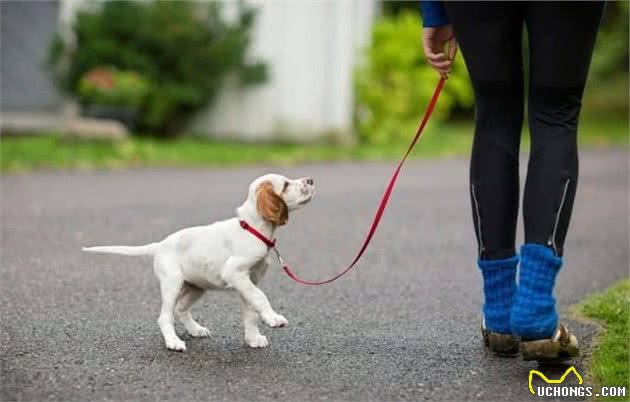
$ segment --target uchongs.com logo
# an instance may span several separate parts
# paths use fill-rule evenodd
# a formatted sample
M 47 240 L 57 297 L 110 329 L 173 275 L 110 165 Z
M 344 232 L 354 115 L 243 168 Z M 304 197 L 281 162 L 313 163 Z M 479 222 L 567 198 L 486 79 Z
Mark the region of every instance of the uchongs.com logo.
M 542 372 L 535 370 L 530 370 L 528 380 L 529 389 L 532 394 L 541 397 L 598 397 L 624 397 L 628 394 L 625 386 L 604 386 L 600 388 L 598 392 L 594 391 L 592 386 L 584 385 L 582 376 L 574 366 L 570 366 L 560 378 L 556 379 L 549 379 Z M 570 373 L 573 373 L 577 380 L 577 384 L 566 385 L 562 385 Z M 535 375 L 541 378 L 545 385 L 535 386 L 531 383 Z

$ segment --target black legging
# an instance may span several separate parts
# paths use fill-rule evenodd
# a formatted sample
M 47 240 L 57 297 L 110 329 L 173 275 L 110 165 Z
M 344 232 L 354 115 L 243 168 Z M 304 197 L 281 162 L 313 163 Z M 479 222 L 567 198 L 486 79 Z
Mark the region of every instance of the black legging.
M 445 3 L 472 80 L 475 96 L 475 130 L 470 169 L 470 191 L 475 231 L 479 246 L 479 256 L 483 259 L 507 258 L 515 254 L 515 235 L 519 202 L 519 167 L 518 160 L 524 104 L 522 48 L 523 25 L 527 27 L 529 43 L 529 90 L 528 117 L 531 136 L 531 148 L 523 204 L 525 242 L 543 244 L 552 248 L 557 255 L 561 255 L 570 219 L 578 178 L 577 125 L 583 91 L 597 31 L 604 8 L 604 2 L 446 2 Z

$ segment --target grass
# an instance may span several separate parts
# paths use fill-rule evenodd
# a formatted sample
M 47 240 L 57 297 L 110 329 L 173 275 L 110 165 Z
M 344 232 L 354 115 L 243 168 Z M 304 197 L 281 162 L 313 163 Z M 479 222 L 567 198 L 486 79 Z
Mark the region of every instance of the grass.
M 627 392 L 630 392 L 629 354 L 630 342 L 630 280 L 626 279 L 618 283 L 607 290 L 599 294 L 592 295 L 579 305 L 578 310 L 580 314 L 596 320 L 602 324 L 604 329 L 600 336 L 590 363 L 590 370 L 598 386 L 627 386 Z M 628 394 L 623 398 L 617 398 L 617 400 L 628 400 Z M 615 400 L 615 398 L 600 398 L 604 400 Z
M 121 142 L 112 142 L 100 140 L 81 140 L 65 138 L 57 132 L 33 136 L 3 136 L 0 143 L 0 172 L 11 173 L 45 169 L 121 169 L 131 167 L 174 166 L 180 167 L 233 166 L 252 164 L 266 164 L 285 165 L 314 162 L 359 161 L 389 161 L 399 159 L 408 144 L 366 145 L 344 146 L 330 144 L 317 144 L 305 145 L 284 143 L 274 144 L 249 144 L 234 142 L 225 142 L 190 136 L 172 140 L 159 140 L 135 137 Z M 451 123 L 431 126 L 412 154 L 412 158 L 463 156 L 469 153 L 472 140 L 472 127 L 470 123 Z M 627 120 L 618 119 L 586 120 L 581 124 L 579 138 L 583 146 L 628 146 L 628 125 Z M 524 149 L 529 143 L 525 137 Z
M 0 145 L 0 171 L 5 172 L 21 172 L 42 169 L 84 169 L 103 168 L 116 169 L 146 166 L 175 166 L 184 167 L 207 166 L 233 166 L 253 164 L 264 164 L 287 165 L 312 162 L 328 162 L 354 160 L 365 161 L 393 160 L 401 156 L 406 144 L 390 144 L 382 146 L 359 145 L 353 146 L 343 146 L 332 144 L 313 144 L 305 145 L 286 143 L 272 143 L 254 144 L 219 141 L 196 137 L 184 137 L 174 140 L 159 140 L 135 137 L 125 141 L 113 142 L 98 140 L 73 140 L 54 133 L 44 135 L 13 137 L 3 137 Z M 466 153 L 470 145 L 470 136 L 466 133 L 468 126 L 456 125 L 444 130 L 435 128 L 426 134 L 414 153 L 414 157 L 434 157 L 460 155 Z

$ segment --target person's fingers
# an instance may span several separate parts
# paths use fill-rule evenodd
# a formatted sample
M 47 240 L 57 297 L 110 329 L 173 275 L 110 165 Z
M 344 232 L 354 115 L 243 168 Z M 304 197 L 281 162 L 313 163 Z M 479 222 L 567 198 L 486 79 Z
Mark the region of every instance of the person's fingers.
M 452 61 L 448 60 L 441 62 L 433 62 L 429 61 L 429 63 L 433 68 L 442 70 L 449 69 L 450 69 L 452 65 Z
M 446 79 L 451 71 L 452 65 L 457 52 L 458 44 L 452 32 L 452 28 L 448 27 L 443 29 L 437 30 L 433 28 L 424 28 L 422 42 L 423 50 L 426 58 L 429 65 L 439 73 L 442 77 Z M 439 39 L 447 35 L 451 37 L 447 41 Z
M 450 70 L 452 66 L 452 62 L 448 60 L 443 62 L 438 63 L 430 62 L 429 60 L 428 64 L 433 68 L 439 71 L 445 71 Z
M 447 65 L 449 66 L 434 67 L 434 69 L 435 69 L 442 73 L 447 73 L 451 72 L 452 68 L 452 65 Z
M 430 49 L 424 51 L 428 60 L 432 62 L 439 62 L 447 60 L 447 56 L 443 53 L 435 53 Z
M 457 53 L 458 48 L 458 44 L 456 39 L 457 38 L 453 37 L 448 41 L 448 58 L 451 62 L 452 61 L 454 60 Z
M 447 58 L 445 54 L 441 52 L 437 53 L 433 50 L 433 48 L 432 41 L 423 41 L 423 50 L 427 60 L 437 62 L 445 60 Z
M 441 74 L 446 72 L 450 69 L 449 68 L 437 67 L 433 65 L 430 66 L 436 71 Z
M 442 75 L 450 73 L 451 69 L 449 68 L 439 68 L 433 67 L 433 69 L 437 71 L 440 75 Z

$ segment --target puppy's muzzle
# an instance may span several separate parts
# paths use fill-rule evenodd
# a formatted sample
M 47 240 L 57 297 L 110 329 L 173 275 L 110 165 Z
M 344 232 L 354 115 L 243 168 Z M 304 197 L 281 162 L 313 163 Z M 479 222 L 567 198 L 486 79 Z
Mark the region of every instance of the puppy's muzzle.
M 312 194 L 314 190 L 314 181 L 311 177 L 307 177 L 307 178 L 302 179 L 302 183 L 300 191 L 304 195 Z

